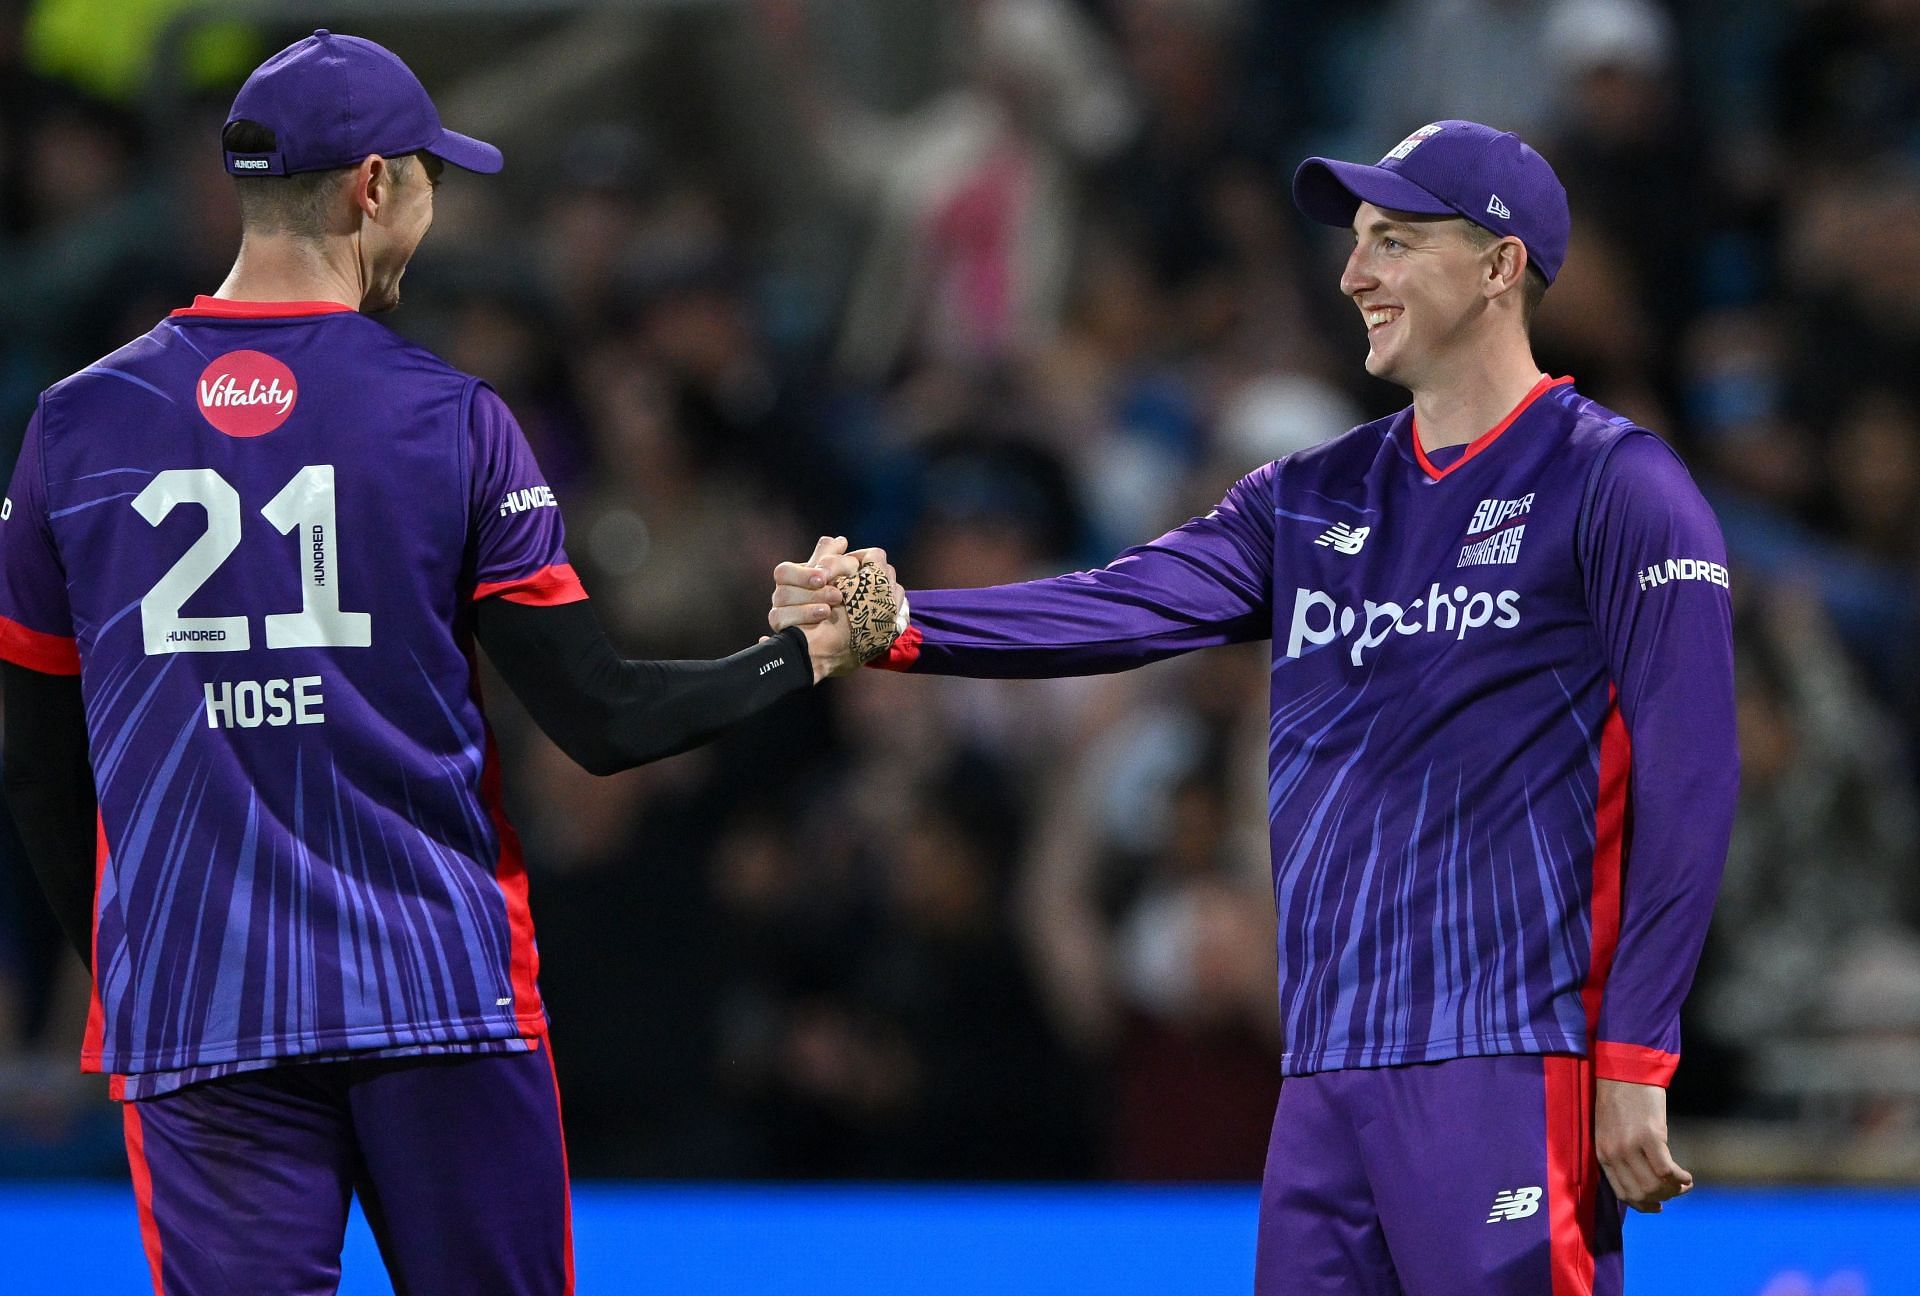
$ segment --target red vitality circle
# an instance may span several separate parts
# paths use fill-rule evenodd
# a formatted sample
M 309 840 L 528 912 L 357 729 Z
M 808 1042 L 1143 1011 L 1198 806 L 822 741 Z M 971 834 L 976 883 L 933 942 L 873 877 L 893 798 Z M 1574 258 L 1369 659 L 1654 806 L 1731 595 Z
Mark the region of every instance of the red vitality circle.
M 274 357 L 255 350 L 235 350 L 213 360 L 201 373 L 196 386 L 197 403 L 204 417 L 221 432 L 233 437 L 254 437 L 272 431 L 285 421 L 297 401 L 297 384 L 290 369 Z

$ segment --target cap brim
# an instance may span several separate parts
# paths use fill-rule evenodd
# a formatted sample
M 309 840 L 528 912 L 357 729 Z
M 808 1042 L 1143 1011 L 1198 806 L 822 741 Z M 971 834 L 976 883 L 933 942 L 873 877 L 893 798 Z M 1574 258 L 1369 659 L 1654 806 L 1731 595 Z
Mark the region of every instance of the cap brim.
M 501 172 L 503 165 L 503 156 L 498 148 L 486 142 L 443 128 L 440 138 L 424 150 L 443 161 L 473 172 L 491 174 Z
M 1386 209 L 1422 215 L 1457 215 L 1456 210 L 1399 173 L 1382 167 L 1315 157 L 1305 160 L 1296 171 L 1292 183 L 1293 199 L 1301 211 L 1314 221 L 1331 226 L 1349 227 L 1361 201 Z

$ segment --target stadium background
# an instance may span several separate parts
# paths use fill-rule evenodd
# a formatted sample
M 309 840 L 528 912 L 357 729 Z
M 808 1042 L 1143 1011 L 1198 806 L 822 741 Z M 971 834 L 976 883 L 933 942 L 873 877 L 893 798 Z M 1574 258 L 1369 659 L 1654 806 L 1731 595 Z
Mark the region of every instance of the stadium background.
M 1294 215 L 1285 181 L 1308 152 L 1372 159 L 1427 119 L 1460 115 L 1515 129 L 1542 148 L 1571 191 L 1575 239 L 1535 329 L 1542 364 L 1675 441 L 1720 513 L 1735 561 L 1743 793 L 1721 906 L 1687 1019 L 1687 1059 L 1672 1093 L 1677 1155 L 1709 1185 L 1920 1183 L 1920 675 L 1920 2 L 1907 0 L 1363 0 L 1324 6 L 1269 0 L 688 0 L 193 4 L 180 0 L 0 0 L 0 467 L 9 468 L 35 394 L 222 279 L 238 232 L 216 136 L 236 83 L 257 59 L 320 24 L 381 39 L 423 75 L 448 123 L 503 145 L 509 168 L 492 180 L 451 172 L 393 325 L 493 383 L 519 415 L 565 506 L 572 556 L 616 639 L 635 656 L 719 656 L 761 632 L 772 565 L 829 531 L 888 548 L 909 588 L 996 583 L 1092 564 L 1210 505 L 1238 474 L 1403 403 L 1360 369 L 1365 341 L 1335 287 L 1345 240 Z M 612 1180 L 1244 1183 L 1257 1177 L 1277 1078 L 1263 811 L 1264 647 L 1210 653 L 1112 679 L 1028 684 L 863 677 L 793 701 L 713 747 L 602 782 L 571 768 L 493 680 L 489 698 L 527 851 L 576 1176 Z M 22 1247 L 54 1180 L 125 1178 L 116 1111 L 74 1067 L 85 989 L 0 822 L 0 1172 Z M 1915 1291 L 1822 1236 L 1845 1199 L 1734 1196 L 1701 1211 L 1771 1207 L 1815 1249 L 1740 1292 Z M 1875 1220 L 1920 1229 L 1920 1204 L 1896 1192 L 1866 1203 Z M 1687 1248 L 1688 1203 L 1635 1235 Z M 104 1206 L 134 1256 L 130 1210 Z

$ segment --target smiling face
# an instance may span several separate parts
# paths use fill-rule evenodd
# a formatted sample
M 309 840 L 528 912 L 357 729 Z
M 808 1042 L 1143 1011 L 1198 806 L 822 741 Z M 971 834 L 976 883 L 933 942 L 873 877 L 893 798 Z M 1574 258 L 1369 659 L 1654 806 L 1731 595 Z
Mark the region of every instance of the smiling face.
M 1461 218 L 1421 216 L 1387 210 L 1362 201 L 1353 219 L 1354 247 L 1341 278 L 1341 289 L 1361 311 L 1370 345 L 1365 367 L 1373 375 L 1416 391 L 1430 384 L 1451 358 L 1477 345 L 1495 323 L 1490 306 L 1499 249 L 1517 239 L 1484 243 L 1471 237 L 1469 222 Z

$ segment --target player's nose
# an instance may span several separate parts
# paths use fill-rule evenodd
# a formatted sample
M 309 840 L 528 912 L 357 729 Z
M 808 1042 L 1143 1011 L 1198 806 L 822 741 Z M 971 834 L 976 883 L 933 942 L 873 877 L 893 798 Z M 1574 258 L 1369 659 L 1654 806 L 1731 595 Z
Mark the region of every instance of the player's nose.
M 1354 296 L 1378 285 L 1378 280 L 1368 267 L 1363 248 L 1356 245 L 1347 259 L 1340 280 L 1340 288 L 1344 295 Z

